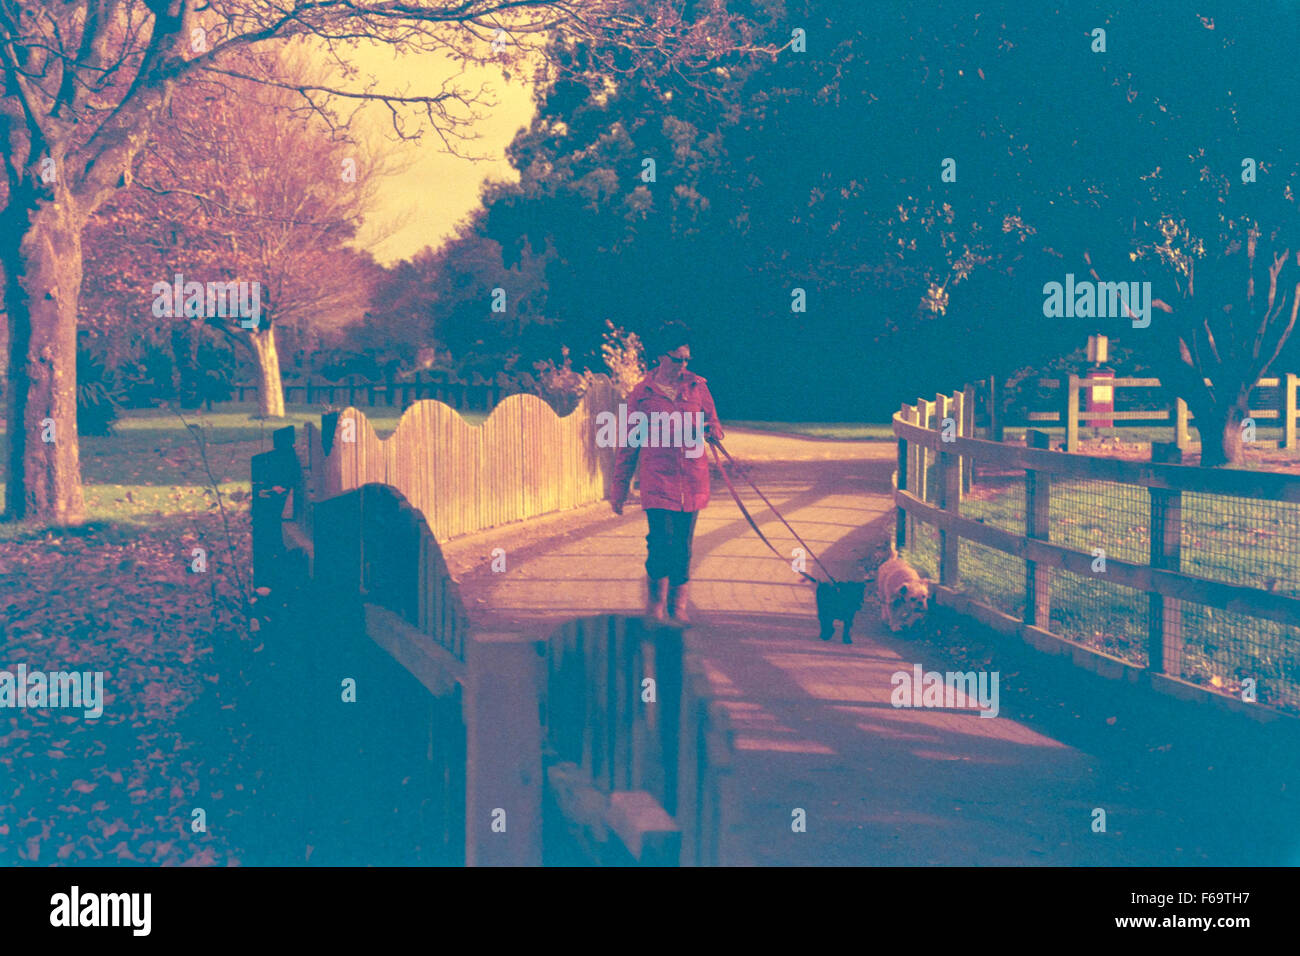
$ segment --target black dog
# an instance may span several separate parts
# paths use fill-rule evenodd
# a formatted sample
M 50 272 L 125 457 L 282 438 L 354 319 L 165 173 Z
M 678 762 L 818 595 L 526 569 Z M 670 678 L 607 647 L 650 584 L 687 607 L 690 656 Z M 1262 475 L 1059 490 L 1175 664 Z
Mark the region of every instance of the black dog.
M 844 644 L 852 644 L 850 633 L 854 618 L 865 599 L 865 582 L 842 582 L 838 583 L 818 582 L 816 588 L 816 600 L 821 639 L 827 641 L 831 639 L 835 621 L 843 621 L 842 640 Z

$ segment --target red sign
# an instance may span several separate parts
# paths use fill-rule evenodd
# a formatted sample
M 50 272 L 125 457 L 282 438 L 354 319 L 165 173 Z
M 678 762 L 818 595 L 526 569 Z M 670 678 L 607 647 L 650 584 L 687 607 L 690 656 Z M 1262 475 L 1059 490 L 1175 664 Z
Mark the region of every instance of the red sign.
M 1114 400 L 1113 372 L 1092 372 L 1084 382 L 1086 390 L 1086 422 L 1089 427 L 1113 427 Z

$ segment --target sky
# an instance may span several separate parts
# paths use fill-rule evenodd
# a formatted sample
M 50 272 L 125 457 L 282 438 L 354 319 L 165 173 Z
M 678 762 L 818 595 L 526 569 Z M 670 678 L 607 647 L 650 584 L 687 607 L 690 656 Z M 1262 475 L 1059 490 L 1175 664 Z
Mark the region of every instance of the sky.
M 531 86 L 516 77 L 507 82 L 498 68 L 469 67 L 461 80 L 472 88 L 487 84 L 496 105 L 481 108 L 484 118 L 473 128 L 479 139 L 457 146 L 463 152 L 487 158 L 477 161 L 449 154 L 438 136 L 427 130 L 418 143 L 395 142 L 386 108 L 369 106 L 368 126 L 377 130 L 387 129 L 386 141 L 406 169 L 380 183 L 377 207 L 362 235 L 364 244 L 384 266 L 408 257 L 429 244 L 436 248 L 450 236 L 457 222 L 479 204 L 479 189 L 487 178 L 517 180 L 518 176 L 505 159 L 505 150 L 520 128 L 528 126 L 534 112 Z M 424 93 L 438 89 L 461 68 L 436 54 L 397 56 L 391 47 L 379 45 L 350 54 L 350 61 L 375 76 L 386 91 Z M 375 242 L 375 231 L 390 232 Z

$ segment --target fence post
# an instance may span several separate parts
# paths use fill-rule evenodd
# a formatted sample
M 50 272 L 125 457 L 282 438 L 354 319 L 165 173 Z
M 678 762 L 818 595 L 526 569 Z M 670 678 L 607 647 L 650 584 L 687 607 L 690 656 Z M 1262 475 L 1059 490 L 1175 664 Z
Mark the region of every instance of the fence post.
M 910 493 L 915 497 L 919 497 L 918 490 L 923 488 L 921 478 L 923 462 L 921 455 L 922 445 L 911 441 L 908 447 L 908 469 L 907 486 Z M 916 542 L 916 520 L 909 512 L 907 520 L 906 539 L 909 547 L 914 547 Z M 914 425 L 920 425 L 920 410 L 918 406 L 905 406 L 904 420 Z
M 1026 537 L 1045 541 L 1050 540 L 1051 473 L 1026 469 Z M 1050 630 L 1051 582 L 1051 568 L 1039 566 L 1036 561 L 1025 560 L 1025 623 Z M 1048 449 L 1048 433 L 1031 429 L 1026 431 L 1026 441 L 1029 448 Z
M 535 640 L 519 634 L 475 634 L 467 643 L 467 671 L 465 695 L 466 765 L 466 865 L 536 866 L 542 863 L 541 809 L 542 805 L 541 728 L 537 697 L 542 675 L 542 661 Z
M 929 458 L 927 446 L 918 444 L 916 448 L 917 474 L 914 486 L 917 490 L 917 497 L 922 501 L 928 501 L 928 480 Z M 916 406 L 918 413 L 918 425 L 928 431 L 933 427 L 932 422 L 934 412 L 933 403 L 918 398 Z
M 276 581 L 276 573 L 280 568 L 284 551 L 281 524 L 281 517 L 286 495 L 272 492 L 280 472 L 278 456 L 274 451 L 252 456 L 250 460 L 252 498 L 250 506 L 253 571 L 254 585 L 270 584 Z
M 961 475 L 961 456 L 941 450 L 938 455 L 937 474 L 939 505 L 945 512 L 954 515 L 960 514 Z M 951 532 L 941 526 L 939 530 L 940 568 L 940 583 L 948 587 L 955 588 L 959 586 L 959 555 L 960 535 L 955 530 Z
M 962 417 L 958 435 L 971 438 L 975 437 L 975 390 L 973 386 L 967 384 L 963 390 L 962 403 Z M 973 482 L 973 459 L 969 456 L 958 456 L 961 461 L 961 487 L 963 495 L 968 494 Z
M 1004 427 L 1002 419 L 997 376 L 990 375 L 988 381 L 989 422 L 990 436 L 991 440 L 1000 443 L 1004 441 Z
M 1181 602 L 1153 591 L 1149 593 L 1148 650 L 1148 668 L 1151 672 L 1180 676 L 1182 672 L 1182 633 Z M 1150 566 L 1154 569 L 1181 571 L 1181 491 L 1153 487 L 1148 489 L 1150 498 Z
M 1179 450 L 1186 451 L 1190 444 L 1188 405 L 1183 398 L 1175 398 L 1175 444 Z
M 908 491 L 908 485 L 910 469 L 909 443 L 906 438 L 898 436 L 896 484 L 898 490 Z M 900 551 L 904 550 L 908 542 L 907 513 L 901 506 L 896 509 L 895 548 Z M 899 419 L 905 423 L 908 419 L 909 407 L 904 403 L 900 408 Z
M 960 417 L 959 413 L 955 406 L 956 395 L 950 397 L 937 392 L 934 404 L 934 431 L 942 437 L 946 422 L 952 419 L 956 425 Z M 941 451 L 934 454 L 935 474 L 935 489 L 936 503 L 942 499 L 944 484 L 943 473 L 940 468 Z
M 1295 373 L 1287 373 L 1285 377 L 1283 404 L 1284 408 L 1283 441 L 1286 448 L 1294 454 L 1296 447 L 1297 387 L 1300 381 Z
M 1079 377 L 1072 373 L 1068 378 L 1066 414 L 1066 452 L 1075 453 L 1078 449 L 1079 407 L 1078 409 L 1079 389 Z

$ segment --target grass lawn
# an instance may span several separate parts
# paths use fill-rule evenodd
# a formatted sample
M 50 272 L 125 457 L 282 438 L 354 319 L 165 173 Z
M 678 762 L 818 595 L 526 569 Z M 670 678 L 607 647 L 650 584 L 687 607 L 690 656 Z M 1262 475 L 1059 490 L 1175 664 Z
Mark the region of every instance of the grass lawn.
M 791 422 L 739 420 L 728 420 L 723 422 L 724 427 L 731 427 L 802 435 L 806 437 L 851 440 L 894 440 L 892 424 L 850 422 L 846 423 Z
M 197 441 L 173 412 L 159 409 L 130 410 L 117 422 L 114 436 L 81 436 L 80 452 L 88 521 L 128 531 L 145 526 L 187 525 L 191 514 L 217 509 Z M 236 500 L 249 493 L 249 462 L 252 456 L 271 448 L 273 431 L 288 424 L 300 427 L 309 421 L 319 425 L 321 408 L 302 405 L 289 406 L 285 419 L 266 421 L 256 420 L 254 404 L 218 405 L 213 412 L 185 412 L 185 421 L 202 429 L 210 468 L 223 495 L 234 494 Z M 381 438 L 389 436 L 400 418 L 396 408 L 379 407 L 363 410 Z M 0 524 L 0 541 L 30 534 L 38 528 L 37 524 Z M 474 425 L 482 422 L 486 414 L 472 411 L 463 416 Z M 4 460 L 0 458 L 0 509 L 4 501 Z

